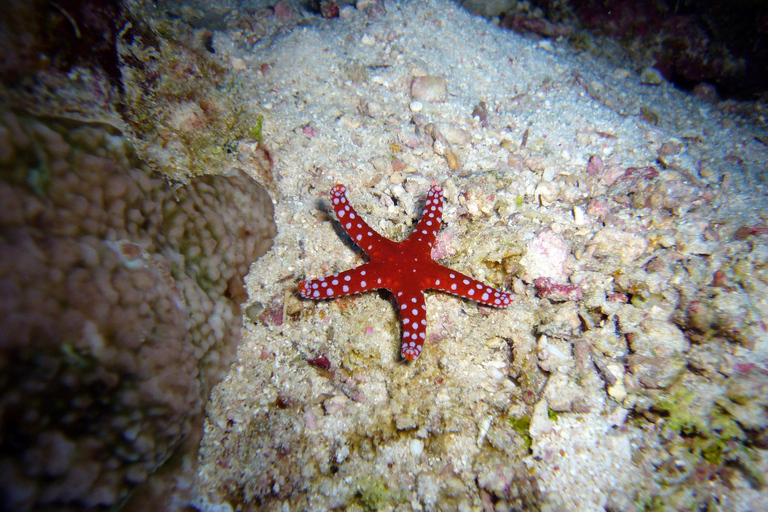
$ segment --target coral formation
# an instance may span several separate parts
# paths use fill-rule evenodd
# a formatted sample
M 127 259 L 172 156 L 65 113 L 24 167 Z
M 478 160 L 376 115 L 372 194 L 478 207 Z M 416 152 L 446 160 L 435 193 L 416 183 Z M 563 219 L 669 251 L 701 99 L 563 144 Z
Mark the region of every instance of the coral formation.
M 107 127 L 39 119 L 3 111 L 0 115 L 0 309 L 0 494 L 4 507 L 15 510 L 79 510 L 85 507 L 113 507 L 125 499 L 129 490 L 162 464 L 190 430 L 192 418 L 200 414 L 209 392 L 232 361 L 240 337 L 239 304 L 246 296 L 242 280 L 252 262 L 270 247 L 275 233 L 272 202 L 264 189 L 240 170 L 229 176 L 205 176 L 177 189 L 145 168 L 122 135 Z

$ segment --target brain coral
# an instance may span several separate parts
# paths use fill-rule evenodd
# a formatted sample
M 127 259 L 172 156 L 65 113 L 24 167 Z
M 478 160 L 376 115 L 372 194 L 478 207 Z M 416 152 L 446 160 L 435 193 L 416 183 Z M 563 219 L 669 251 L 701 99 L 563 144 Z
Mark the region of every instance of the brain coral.
M 231 176 L 206 176 L 176 189 L 141 166 L 124 137 L 109 128 L 93 125 L 74 125 L 22 116 L 0 111 L 0 414 L 0 501 L 11 510 L 79 510 L 87 507 L 106 508 L 121 503 L 132 487 L 146 479 L 170 454 L 190 429 L 190 419 L 200 413 L 210 390 L 233 359 L 241 328 L 239 304 L 245 297 L 243 278 L 252 262 L 269 248 L 275 233 L 272 204 L 264 189 L 239 170 Z

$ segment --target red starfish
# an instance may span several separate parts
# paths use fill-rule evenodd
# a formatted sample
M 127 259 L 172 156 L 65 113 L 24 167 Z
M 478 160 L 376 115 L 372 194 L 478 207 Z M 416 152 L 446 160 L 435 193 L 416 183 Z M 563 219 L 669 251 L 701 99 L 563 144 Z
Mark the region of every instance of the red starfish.
M 437 290 L 472 300 L 488 306 L 503 308 L 509 305 L 514 296 L 494 289 L 479 281 L 437 263 L 431 258 L 431 250 L 441 223 L 442 213 L 442 186 L 436 185 L 430 189 L 423 214 L 414 232 L 404 242 L 394 242 L 382 236 L 368 226 L 349 203 L 346 197 L 346 186 L 336 184 L 331 191 L 332 204 L 343 227 L 353 240 L 370 258 L 369 262 L 353 269 L 315 280 L 303 281 L 299 284 L 299 292 L 302 297 L 312 299 L 332 298 L 379 289 L 386 289 L 392 292 L 399 307 L 402 321 L 402 343 L 401 354 L 404 359 L 416 360 L 421 354 L 426 332 L 426 310 L 424 294 L 425 290 Z

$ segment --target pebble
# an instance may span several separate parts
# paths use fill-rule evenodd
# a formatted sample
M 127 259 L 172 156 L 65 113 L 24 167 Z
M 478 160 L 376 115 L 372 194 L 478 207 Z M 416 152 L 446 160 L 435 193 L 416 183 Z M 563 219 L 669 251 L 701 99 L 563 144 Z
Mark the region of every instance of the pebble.
M 443 136 L 447 142 L 457 145 L 462 145 L 466 144 L 470 141 L 470 137 L 467 131 L 450 124 L 440 124 L 436 127 L 439 134 Z
M 547 206 L 556 200 L 559 194 L 559 188 L 557 184 L 553 182 L 547 182 L 541 181 L 536 187 L 534 194 L 534 198 L 543 206 Z
M 548 411 L 549 407 L 546 399 L 542 399 L 535 405 L 530 424 L 529 431 L 530 436 L 535 439 L 551 432 L 552 428 L 551 421 L 549 420 Z
M 449 169 L 452 171 L 460 170 L 461 165 L 460 161 L 457 155 L 450 149 L 448 149 L 445 154 Z
M 652 67 L 647 67 L 642 70 L 640 77 L 640 82 L 647 85 L 659 85 L 664 81 L 663 77 L 660 72 L 656 69 Z
M 608 363 L 607 369 L 616 379 L 615 384 L 607 386 L 607 392 L 613 399 L 620 403 L 625 399 L 628 393 L 624 385 L 624 366 L 616 363 Z
M 445 156 L 447 149 L 448 151 L 448 147 L 447 145 L 444 141 L 440 139 L 436 139 L 433 144 L 433 149 L 436 154 L 441 156 Z
M 234 57 L 230 57 L 230 62 L 233 68 L 237 71 L 243 71 L 247 69 L 248 69 L 248 67 L 245 62 L 242 58 Z
M 608 256 L 615 255 L 617 246 L 623 248 L 619 253 L 622 263 L 626 264 L 632 262 L 643 254 L 648 246 L 646 239 L 642 236 L 612 228 L 604 228 L 595 235 L 590 243 L 597 246 L 595 256 Z
M 439 76 L 433 76 L 430 75 L 426 76 L 415 77 L 411 85 L 411 96 L 413 100 L 425 102 L 438 102 L 447 100 L 447 87 L 445 79 Z
M 550 231 L 544 231 L 528 242 L 525 254 L 519 263 L 525 270 L 524 279 L 532 281 L 540 277 L 548 277 L 557 282 L 564 282 L 566 278 L 565 264 L 568 254 L 567 244 L 563 238 Z
M 422 102 L 413 100 L 415 101 L 411 101 L 410 106 L 410 110 L 413 112 L 421 112 L 423 108 L 423 104 Z
M 350 19 L 355 16 L 355 15 L 357 11 L 354 6 L 351 5 L 347 5 L 340 9 L 339 13 L 339 17 L 342 19 Z
M 578 206 L 574 206 L 573 211 L 574 223 L 578 226 L 582 226 L 586 224 L 584 212 L 582 208 Z
M 412 439 L 409 444 L 410 452 L 414 457 L 418 457 L 422 455 L 424 447 L 423 441 L 419 439 Z

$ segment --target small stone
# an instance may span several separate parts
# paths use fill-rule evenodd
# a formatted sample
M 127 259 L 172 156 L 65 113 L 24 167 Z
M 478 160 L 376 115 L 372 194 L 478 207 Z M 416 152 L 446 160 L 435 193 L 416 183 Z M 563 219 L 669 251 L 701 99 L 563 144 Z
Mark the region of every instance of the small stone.
M 712 102 L 716 102 L 718 99 L 717 89 L 713 85 L 702 82 L 693 87 L 692 93 L 693 96 L 706 101 Z
M 367 34 L 364 34 L 361 39 L 361 43 L 364 45 L 369 46 L 374 46 L 376 41 L 375 42 L 375 38 Z
M 547 206 L 553 203 L 558 198 L 560 190 L 558 184 L 551 181 L 546 182 L 542 180 L 536 187 L 534 194 L 534 199 L 543 206 Z
M 344 114 L 339 118 L 339 122 L 341 126 L 349 130 L 355 130 L 360 127 L 361 123 L 359 116 L 354 116 L 350 114 Z
M 419 101 L 411 101 L 410 106 L 410 110 L 413 112 L 421 112 L 423 108 L 423 104 Z
M 537 46 L 542 49 L 549 52 L 554 52 L 554 47 L 550 40 L 543 39 L 538 42 Z
M 607 392 L 613 399 L 620 403 L 625 399 L 628 393 L 624 385 L 624 366 L 614 363 L 610 363 L 606 365 L 607 369 L 615 378 L 615 384 L 607 386 Z
M 659 85 L 665 80 L 661 74 L 658 70 L 652 67 L 647 67 L 642 70 L 640 78 L 640 83 L 648 85 Z
M 443 136 L 447 142 L 451 144 L 460 145 L 466 144 L 471 140 L 468 132 L 451 124 L 441 123 L 436 128 L 438 134 Z
M 409 444 L 409 446 L 411 453 L 414 457 L 418 457 L 422 455 L 424 447 L 423 441 L 419 439 L 412 439 Z
M 401 172 L 405 170 L 406 166 L 401 160 L 397 158 L 393 158 L 391 165 L 392 169 L 396 172 Z
M 528 243 L 525 254 L 519 263 L 525 270 L 524 279 L 529 282 L 541 277 L 551 278 L 554 282 L 564 282 L 566 278 L 565 263 L 568 253 L 568 249 L 564 239 L 550 231 L 544 231 Z
M 592 155 L 589 159 L 587 167 L 587 173 L 592 176 L 602 174 L 604 168 L 604 164 L 602 158 L 598 155 Z
M 383 107 L 377 102 L 372 101 L 367 103 L 367 113 L 370 117 L 377 118 L 381 117 L 383 113 Z
M 565 412 L 573 410 L 574 404 L 583 400 L 583 394 L 578 385 L 569 378 L 569 376 L 561 372 L 555 372 L 550 377 L 547 383 L 544 393 L 548 407 L 555 411 L 561 412 Z
M 622 263 L 626 264 L 630 263 L 640 257 L 646 250 L 648 246 L 646 239 L 642 236 L 612 228 L 606 227 L 597 233 L 593 238 L 589 245 L 597 245 L 594 255 L 600 257 L 619 255 Z
M 340 9 L 339 13 L 339 17 L 342 19 L 350 19 L 355 16 L 356 12 L 357 12 L 354 6 L 351 5 L 347 5 Z
M 681 141 L 672 139 L 673 140 L 662 143 L 658 151 L 659 158 L 660 157 L 670 156 L 679 154 L 683 149 L 684 147 Z
M 412 99 L 417 101 L 436 102 L 445 101 L 448 95 L 446 82 L 444 78 L 439 76 L 433 76 L 429 75 L 427 76 L 415 77 L 411 85 L 411 95 Z
M 706 163 L 702 163 L 698 173 L 700 177 L 710 183 L 716 183 L 719 179 L 719 172 L 712 166 Z
M 669 386 L 675 382 L 684 369 L 683 364 L 679 361 L 672 361 L 664 358 L 643 356 L 638 354 L 631 354 L 628 359 L 628 365 L 632 373 L 644 386 L 654 389 L 661 389 Z
M 390 167 L 388 162 L 386 158 L 382 156 L 376 156 L 371 159 L 371 163 L 373 167 L 377 172 L 389 174 L 390 172 Z
M 582 208 L 578 206 L 574 206 L 573 211 L 574 223 L 578 226 L 584 226 L 586 223 L 585 218 L 585 214 Z
M 230 57 L 230 62 L 233 68 L 237 71 L 243 71 L 247 69 L 248 69 L 248 67 L 243 59 L 238 57 Z
M 546 399 L 542 399 L 534 406 L 534 410 L 531 416 L 531 420 L 529 428 L 529 433 L 532 438 L 536 439 L 551 432 L 552 428 L 551 422 L 549 419 L 549 406 Z
M 259 317 L 266 309 L 264 305 L 258 302 L 254 302 L 254 303 L 248 306 L 245 311 L 247 316 L 249 320 L 254 323 L 258 323 Z
M 448 165 L 448 166 L 451 171 L 457 171 L 460 167 L 460 162 L 457 155 L 450 149 L 447 149 L 445 155 Z
M 436 154 L 441 156 L 445 156 L 447 149 L 448 151 L 447 143 L 440 139 L 436 139 L 433 144 L 433 149 Z
M 555 283 L 551 278 L 538 278 L 533 282 L 539 297 L 547 298 L 554 302 L 577 301 L 581 300 L 585 294 L 579 286 Z
M 619 427 L 625 424 L 627 418 L 631 410 L 625 408 L 621 406 L 617 406 L 606 418 L 606 420 L 611 426 L 615 427 Z M 629 510 L 629 508 L 626 509 Z

